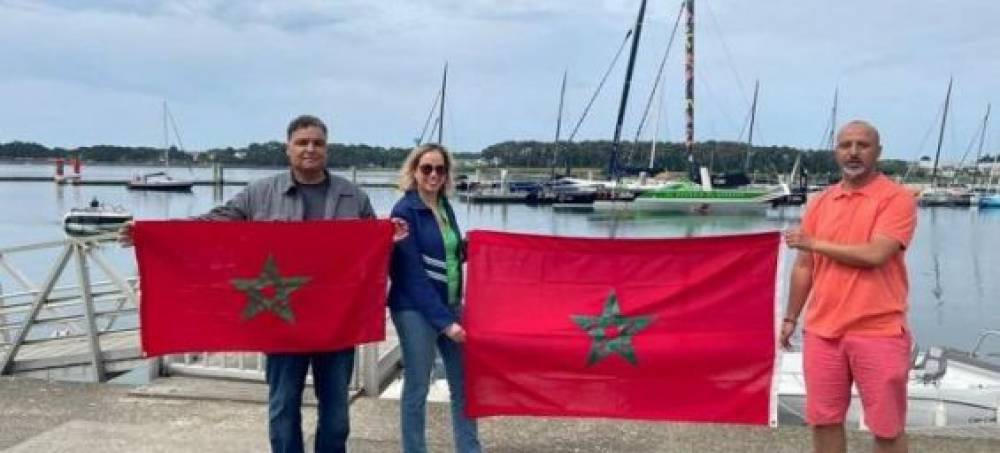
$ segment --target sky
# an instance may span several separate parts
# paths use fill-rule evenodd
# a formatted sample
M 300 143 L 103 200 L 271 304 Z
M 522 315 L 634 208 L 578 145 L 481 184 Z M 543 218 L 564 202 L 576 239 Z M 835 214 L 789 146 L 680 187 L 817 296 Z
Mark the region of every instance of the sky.
M 572 129 L 636 17 L 640 0 L 147 0 L 0 0 L 0 143 L 18 140 L 63 147 L 96 145 L 155 146 L 163 145 L 162 104 L 168 102 L 185 149 L 194 151 L 284 139 L 284 128 L 296 114 L 313 113 L 328 123 L 332 142 L 409 147 L 420 134 L 439 87 L 443 65 L 449 64 L 444 143 L 456 151 L 473 152 L 505 140 L 552 140 L 555 135 L 561 76 L 568 72 L 562 138 Z M 955 79 L 942 156 L 956 162 L 974 144 L 988 101 L 1000 111 L 1000 2 L 992 0 L 699 0 L 696 4 L 696 140 L 745 140 L 754 81 L 761 83 L 753 143 L 814 148 L 823 146 L 835 89 L 839 91 L 838 120 L 865 118 L 880 128 L 886 157 L 910 160 L 933 154 L 948 80 Z M 633 140 L 682 1 L 653 0 L 647 8 L 622 137 Z M 641 139 L 683 141 L 683 25 L 666 60 L 662 109 L 654 105 Z M 612 138 L 627 60 L 627 48 L 578 133 L 576 140 Z M 1000 120 L 990 125 L 985 152 L 1000 149 Z

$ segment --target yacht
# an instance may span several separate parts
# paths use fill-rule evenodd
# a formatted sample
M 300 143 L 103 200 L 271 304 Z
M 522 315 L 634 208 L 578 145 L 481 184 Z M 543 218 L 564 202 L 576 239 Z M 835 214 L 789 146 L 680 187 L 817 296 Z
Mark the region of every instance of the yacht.
M 86 208 L 73 208 L 63 216 L 63 226 L 66 233 L 71 236 L 88 236 L 116 232 L 125 223 L 133 220 L 132 213 L 120 206 L 112 206 L 100 203 L 95 197 Z

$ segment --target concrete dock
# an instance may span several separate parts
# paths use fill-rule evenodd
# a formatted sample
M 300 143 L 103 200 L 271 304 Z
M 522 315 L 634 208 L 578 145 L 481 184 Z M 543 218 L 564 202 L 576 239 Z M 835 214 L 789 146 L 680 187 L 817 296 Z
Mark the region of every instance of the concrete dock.
M 248 452 L 267 451 L 266 410 L 264 403 L 265 385 L 192 378 L 162 378 L 149 385 L 135 387 L 106 384 L 82 384 L 0 377 L 0 450 L 11 453 L 100 451 L 105 452 Z M 763 428 L 601 420 L 500 417 L 481 420 L 480 433 L 487 452 L 732 452 L 801 452 L 810 450 L 809 430 L 804 427 Z M 351 453 L 398 452 L 398 401 L 357 397 L 352 404 Z M 911 451 L 1000 452 L 1000 425 L 983 426 L 930 429 L 910 432 Z M 434 402 L 428 408 L 428 439 L 432 451 L 451 451 L 448 405 Z M 856 431 L 849 434 L 850 451 L 871 451 L 870 434 Z M 310 407 L 305 410 L 305 429 L 310 443 L 316 412 Z

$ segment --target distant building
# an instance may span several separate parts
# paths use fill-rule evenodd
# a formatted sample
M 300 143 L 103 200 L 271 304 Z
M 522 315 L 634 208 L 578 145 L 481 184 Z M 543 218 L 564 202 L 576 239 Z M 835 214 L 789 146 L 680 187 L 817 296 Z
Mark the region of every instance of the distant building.
M 989 173 L 992 171 L 1000 174 L 1000 162 L 992 161 L 994 162 L 982 162 L 978 163 L 976 167 L 980 172 L 985 173 Z

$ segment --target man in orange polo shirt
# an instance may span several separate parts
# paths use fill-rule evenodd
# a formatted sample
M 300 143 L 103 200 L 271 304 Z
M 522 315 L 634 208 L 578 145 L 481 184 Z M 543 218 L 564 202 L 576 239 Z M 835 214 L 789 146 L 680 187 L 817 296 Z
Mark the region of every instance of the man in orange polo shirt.
M 814 450 L 818 452 L 846 452 L 846 438 L 843 423 L 849 403 L 852 383 L 857 385 L 868 426 L 875 438 L 875 452 L 907 451 L 907 444 L 904 430 L 906 415 L 906 388 L 910 363 L 911 339 L 906 321 L 908 282 L 903 256 L 912 238 L 916 222 L 916 202 L 908 191 L 879 172 L 876 165 L 882 149 L 878 131 L 866 121 L 850 121 L 838 133 L 835 157 L 843 173 L 842 182 L 825 190 L 809 203 L 800 228 L 785 232 L 786 245 L 799 251 L 791 276 L 789 298 L 782 327 L 781 342 L 787 348 L 803 308 L 808 305 L 804 326 L 803 362 L 806 387 L 806 420 L 813 428 Z

